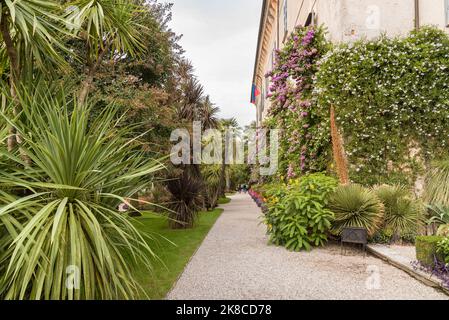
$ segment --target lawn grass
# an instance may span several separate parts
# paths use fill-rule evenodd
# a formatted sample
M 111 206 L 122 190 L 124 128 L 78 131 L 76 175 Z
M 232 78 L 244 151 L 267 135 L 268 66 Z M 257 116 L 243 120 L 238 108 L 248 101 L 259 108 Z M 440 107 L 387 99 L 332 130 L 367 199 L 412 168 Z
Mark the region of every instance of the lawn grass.
M 227 197 L 222 197 L 218 200 L 218 204 L 220 205 L 227 204 L 231 202 L 231 199 Z
M 140 231 L 148 233 L 157 241 L 150 242 L 151 247 L 163 262 L 155 261 L 153 274 L 142 268 L 135 271 L 135 276 L 146 292 L 150 299 L 155 300 L 160 300 L 165 298 L 167 294 L 183 271 L 192 256 L 196 251 L 203 241 L 207 234 L 223 211 L 222 209 L 217 209 L 210 212 L 203 212 L 199 214 L 199 218 L 193 229 L 185 230 L 172 230 L 168 228 L 168 222 L 166 218 L 150 213 L 144 213 L 143 217 L 137 219 L 139 223 L 135 225 Z M 176 244 L 176 246 L 167 241 L 167 239 Z

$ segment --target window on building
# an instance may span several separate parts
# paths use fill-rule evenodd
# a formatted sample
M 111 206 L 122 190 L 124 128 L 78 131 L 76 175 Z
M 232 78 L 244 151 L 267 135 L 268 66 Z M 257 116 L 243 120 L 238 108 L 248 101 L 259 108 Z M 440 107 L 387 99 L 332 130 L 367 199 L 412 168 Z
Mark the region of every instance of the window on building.
M 449 27 L 449 0 L 445 0 L 445 12 L 446 22 L 446 26 Z
M 283 10 L 284 18 L 284 34 L 287 34 L 288 32 L 288 0 L 284 0 L 284 6 Z

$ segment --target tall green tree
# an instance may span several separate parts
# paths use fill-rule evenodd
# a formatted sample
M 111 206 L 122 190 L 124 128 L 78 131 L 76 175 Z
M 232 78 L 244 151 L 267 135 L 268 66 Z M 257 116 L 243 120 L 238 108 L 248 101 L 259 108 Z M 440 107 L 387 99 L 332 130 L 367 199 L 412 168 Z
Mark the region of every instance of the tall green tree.
M 1 38 L 8 62 L 9 66 L 9 80 L 11 97 L 13 101 L 12 108 L 17 115 L 20 108 L 17 97 L 17 92 L 24 77 L 23 70 L 33 64 L 41 68 L 53 62 L 63 63 L 63 59 L 57 50 L 63 48 L 60 36 L 66 34 L 63 23 L 59 2 L 50 0 L 50 1 L 29 0 L 15 1 L 5 0 L 0 3 L 0 28 Z M 11 128 L 8 143 L 8 149 L 11 150 L 20 138 L 15 135 L 15 131 Z
M 117 0 L 76 0 L 67 3 L 68 19 L 74 27 L 74 31 L 83 42 L 85 46 L 85 55 L 84 60 L 86 63 L 84 73 L 84 79 L 82 82 L 78 97 L 78 104 L 83 106 L 91 89 L 95 75 L 104 59 L 108 55 L 113 59 L 122 59 L 128 56 L 135 56 L 142 52 L 144 47 L 141 40 L 141 32 L 144 28 L 140 23 L 141 13 L 144 12 L 141 1 Z
M 221 176 L 220 181 L 221 179 L 220 188 L 220 194 L 221 196 L 225 196 L 226 186 L 226 178 L 227 174 L 226 169 L 227 169 L 226 158 L 226 143 L 222 143 L 224 149 L 222 153 L 221 174 Z M 238 127 L 238 122 L 235 118 L 232 118 L 228 119 L 223 119 L 220 121 L 220 125 L 219 127 L 223 134 L 222 135 L 225 139 L 226 141 L 225 133 L 230 130 L 234 131 L 239 128 Z

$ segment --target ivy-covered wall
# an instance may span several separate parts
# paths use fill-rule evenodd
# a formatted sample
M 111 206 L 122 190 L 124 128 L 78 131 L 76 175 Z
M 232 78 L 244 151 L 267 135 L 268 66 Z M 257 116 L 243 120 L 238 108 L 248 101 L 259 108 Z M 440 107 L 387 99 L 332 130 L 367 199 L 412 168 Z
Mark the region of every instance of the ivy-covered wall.
M 330 105 L 334 105 L 337 113 L 337 121 L 343 133 L 351 171 L 351 179 L 356 182 L 367 184 L 400 182 L 411 185 L 431 160 L 445 156 L 448 150 L 449 136 L 449 38 L 447 34 L 434 28 L 426 27 L 417 32 L 412 32 L 408 37 L 391 39 L 386 37 L 371 41 L 360 41 L 353 44 L 345 44 L 337 47 L 326 55 L 320 62 L 320 67 L 314 85 L 314 95 L 318 98 L 319 111 L 327 111 Z
M 305 28 L 297 27 L 291 35 L 282 50 L 276 52 L 275 68 L 265 76 L 271 79 L 270 96 L 272 105 L 265 123 L 266 127 L 282 129 L 282 136 L 280 140 L 280 169 L 279 174 L 281 178 L 293 178 L 309 172 L 318 172 L 326 170 L 330 158 L 329 149 L 330 137 L 327 118 L 322 118 L 320 113 L 316 110 L 318 106 L 316 98 L 313 94 L 313 84 L 315 76 L 318 71 L 318 62 L 331 48 L 330 43 L 326 41 L 324 28 Z
M 400 183 L 412 185 L 432 160 L 447 156 L 449 139 L 449 35 L 429 26 L 401 38 L 388 38 L 384 36 L 374 40 L 364 40 L 349 44 L 342 44 L 334 47 L 325 39 L 325 30 L 321 27 L 299 27 L 293 32 L 284 48 L 277 52 L 274 70 L 267 75 L 271 80 L 271 94 L 272 105 L 265 123 L 266 127 L 282 129 L 279 178 L 293 178 L 307 173 L 331 170 L 332 166 L 329 112 L 331 106 L 335 107 L 338 125 L 344 138 L 344 144 L 350 167 L 350 179 L 355 182 L 370 185 L 381 183 Z

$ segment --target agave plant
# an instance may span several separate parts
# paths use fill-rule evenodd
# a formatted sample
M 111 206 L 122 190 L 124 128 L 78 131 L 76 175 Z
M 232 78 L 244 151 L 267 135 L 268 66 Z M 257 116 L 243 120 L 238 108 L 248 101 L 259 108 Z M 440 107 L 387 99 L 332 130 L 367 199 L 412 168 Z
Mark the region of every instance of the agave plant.
M 151 269 L 151 260 L 154 254 L 143 235 L 134 227 L 130 218 L 117 210 L 119 204 L 131 198 L 151 181 L 152 174 L 162 168 L 161 164 L 144 158 L 134 140 L 126 138 L 129 129 L 120 128 L 113 107 L 106 108 L 93 123 L 89 123 L 89 108 L 76 109 L 74 101 L 66 101 L 46 93 L 34 96 L 20 95 L 23 112 L 19 120 L 2 115 L 24 138 L 23 149 L 34 165 L 28 166 L 12 154 L 2 152 L 2 156 L 16 163 L 16 171 L 0 173 L 0 185 L 2 190 L 27 190 L 28 196 L 18 198 L 3 194 L 11 198 L 0 206 L 0 217 L 12 219 L 17 216 L 26 220 L 22 223 L 11 222 L 7 232 L 14 240 L 3 260 L 7 265 L 1 281 L 1 294 L 7 299 L 129 299 L 138 298 L 143 292 L 132 274 L 132 266 L 137 263 Z
M 427 210 L 428 209 L 430 214 L 430 218 L 427 220 L 428 224 L 433 224 L 442 225 L 449 224 L 449 207 L 444 207 L 440 205 L 436 205 L 430 206 L 431 205 L 427 206 Z
M 374 191 L 383 204 L 385 209 L 384 222 L 384 227 L 393 231 L 393 240 L 397 241 L 404 232 L 413 233 L 417 231 L 420 216 L 421 208 L 420 204 L 410 197 L 409 193 L 404 186 L 398 185 L 393 186 L 385 185 L 375 187 Z
M 359 227 L 367 229 L 369 235 L 372 237 L 382 224 L 384 213 L 384 207 L 374 192 L 370 190 L 366 189 L 359 185 L 352 184 L 350 185 L 340 186 L 332 195 L 329 200 L 329 209 L 335 214 L 335 218 L 333 222 L 332 231 L 335 235 L 340 235 L 342 231 L 345 227 Z
M 192 228 L 196 219 L 198 211 L 199 211 L 202 203 L 202 198 L 201 194 L 203 189 L 203 183 L 198 177 L 190 172 L 188 168 L 186 168 L 178 175 L 175 174 L 170 177 L 167 183 L 167 187 L 172 196 L 172 201 L 168 207 L 171 211 L 170 216 L 170 226 L 174 229 L 183 229 Z

